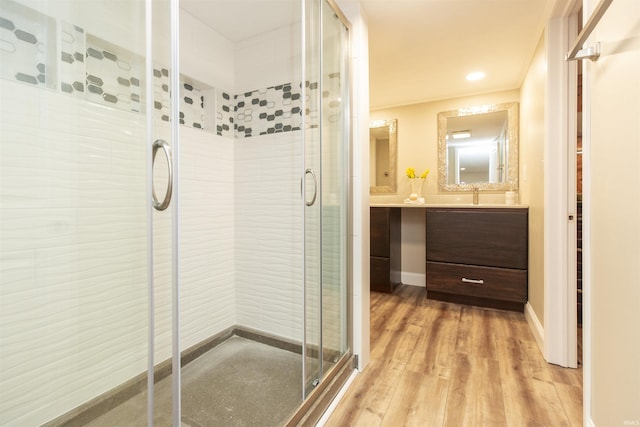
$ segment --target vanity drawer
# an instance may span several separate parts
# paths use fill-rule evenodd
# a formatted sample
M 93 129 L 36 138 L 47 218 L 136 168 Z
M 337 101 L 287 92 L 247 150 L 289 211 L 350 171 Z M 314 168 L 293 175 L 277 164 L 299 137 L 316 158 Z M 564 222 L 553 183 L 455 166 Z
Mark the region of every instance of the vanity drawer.
M 430 291 L 442 293 L 497 300 L 517 302 L 523 303 L 527 301 L 527 270 L 522 270 L 475 266 L 435 262 L 427 262 L 426 270 L 427 276 L 427 296 Z
M 528 210 L 512 208 L 479 208 L 471 209 L 449 208 L 428 208 L 426 214 L 426 261 L 464 264 L 517 269 L 527 269 L 528 263 Z

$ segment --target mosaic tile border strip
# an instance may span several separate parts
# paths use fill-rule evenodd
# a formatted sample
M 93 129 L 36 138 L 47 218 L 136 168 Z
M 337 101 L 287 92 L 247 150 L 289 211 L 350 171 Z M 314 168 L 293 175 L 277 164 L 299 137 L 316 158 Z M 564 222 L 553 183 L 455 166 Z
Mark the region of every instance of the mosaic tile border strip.
M 86 38 L 84 29 L 66 22 L 62 22 L 61 37 L 60 69 L 61 73 L 61 91 L 75 97 L 84 99 L 86 73 L 85 72 Z
M 0 77 L 12 81 L 56 91 L 78 99 L 127 111 L 144 112 L 144 57 L 93 35 L 83 28 L 68 22 L 59 21 L 11 0 L 0 0 L 0 59 L 2 63 Z M 235 139 L 301 130 L 302 122 L 302 86 L 300 82 L 285 83 L 234 95 L 227 91 L 211 87 L 182 75 L 180 79 L 180 124 Z M 160 66 L 154 66 L 154 109 L 156 120 L 170 121 L 169 70 Z M 318 84 L 305 82 L 305 93 L 306 100 L 317 99 Z M 317 127 L 318 112 L 306 111 L 307 127 Z M 60 46 L 56 45 L 59 34 Z
M 0 64 L 0 77 L 30 85 L 56 90 L 58 82 L 58 70 L 56 57 L 57 47 L 57 27 L 55 19 L 10 0 L 0 0 Z
M 112 106 L 119 109 L 136 112 L 142 111 L 141 99 L 142 95 L 141 83 L 144 72 L 144 62 L 142 57 L 89 34 L 86 34 L 86 45 L 85 67 L 86 75 L 86 99 L 95 103 Z
M 301 130 L 302 120 L 302 113 L 301 84 L 286 83 L 279 85 L 244 93 L 234 97 L 236 103 L 234 110 L 236 114 L 235 138 L 240 139 L 254 136 Z

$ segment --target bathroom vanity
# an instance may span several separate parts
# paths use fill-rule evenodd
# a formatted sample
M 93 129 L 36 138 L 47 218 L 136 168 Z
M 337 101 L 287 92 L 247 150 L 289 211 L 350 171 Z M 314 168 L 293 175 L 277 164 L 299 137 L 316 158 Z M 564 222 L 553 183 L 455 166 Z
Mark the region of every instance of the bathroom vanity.
M 517 311 L 523 311 L 527 298 L 528 256 L 528 210 L 513 208 L 426 208 L 426 285 L 428 298 Z
M 374 205 L 370 208 L 371 214 L 371 291 L 392 292 L 397 286 L 394 281 L 400 281 L 400 261 L 401 251 L 399 218 L 401 209 L 420 209 L 424 211 L 426 252 L 425 258 L 427 298 L 472 305 L 517 311 L 522 311 L 527 301 L 528 271 L 528 208 L 523 206 L 425 205 L 398 205 Z M 397 270 L 393 268 L 386 269 L 386 265 L 398 265 Z M 391 221 L 398 221 L 398 225 L 390 226 Z M 388 254 L 388 261 L 379 254 Z M 380 246 L 389 252 L 380 251 Z
M 370 208 L 370 289 L 373 291 L 392 293 L 401 283 L 401 213 L 400 208 L 394 207 Z

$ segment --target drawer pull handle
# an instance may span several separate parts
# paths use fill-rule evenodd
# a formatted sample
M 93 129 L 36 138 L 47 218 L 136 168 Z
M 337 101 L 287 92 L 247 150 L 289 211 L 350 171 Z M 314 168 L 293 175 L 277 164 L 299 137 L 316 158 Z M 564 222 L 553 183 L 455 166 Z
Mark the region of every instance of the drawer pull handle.
M 476 284 L 480 285 L 484 284 L 484 280 L 480 279 L 479 280 L 466 278 L 464 278 L 464 277 L 460 280 L 465 283 Z

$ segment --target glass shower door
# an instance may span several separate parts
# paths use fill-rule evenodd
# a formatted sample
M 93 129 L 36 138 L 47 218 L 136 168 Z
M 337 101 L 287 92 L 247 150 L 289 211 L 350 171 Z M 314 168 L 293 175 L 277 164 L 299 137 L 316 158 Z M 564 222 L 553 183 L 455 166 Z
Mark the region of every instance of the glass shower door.
M 306 103 L 304 152 L 305 238 L 305 389 L 308 394 L 313 389 L 348 350 L 348 269 L 349 251 L 348 247 L 349 229 L 348 225 L 349 197 L 349 145 L 348 122 L 349 106 L 347 57 L 348 53 L 348 35 L 346 27 L 331 3 L 324 0 L 306 0 L 305 5 L 306 9 L 305 48 L 305 95 Z
M 92 405 L 98 396 L 123 390 L 145 390 L 149 360 L 150 332 L 154 326 L 149 319 L 151 269 L 148 170 L 150 151 L 147 79 L 146 2 L 134 0 L 117 2 L 0 0 L 0 343 L 0 422 L 12 425 L 40 425 L 54 420 L 59 423 L 72 420 L 78 407 L 87 418 L 99 417 L 103 409 Z M 131 411 L 132 418 L 148 422 L 145 401 Z
M 323 375 L 327 374 L 330 369 L 348 351 L 348 288 L 349 230 L 348 223 L 350 202 L 349 197 L 349 154 L 350 140 L 348 130 L 349 99 L 348 86 L 348 30 L 336 11 L 328 2 L 322 1 L 322 94 L 322 177 L 321 181 L 322 241 L 322 285 L 321 289 L 322 305 L 322 353 Z
M 304 20 L 305 18 L 303 61 L 303 89 L 305 104 L 303 110 L 305 114 L 303 120 L 304 139 L 303 144 L 303 192 L 304 214 L 304 304 L 303 389 L 306 396 L 318 385 L 322 376 L 322 320 L 321 316 L 322 298 L 322 238 L 321 234 L 322 220 L 322 190 L 321 186 L 322 156 L 322 129 L 320 125 L 322 99 L 321 82 L 321 49 L 322 43 L 321 0 L 304 0 Z

